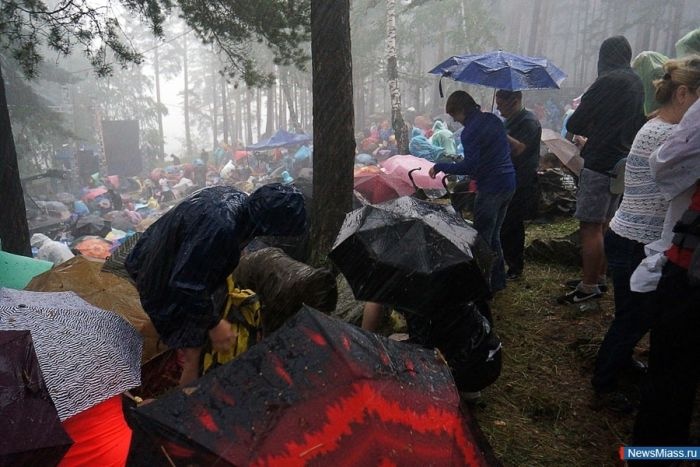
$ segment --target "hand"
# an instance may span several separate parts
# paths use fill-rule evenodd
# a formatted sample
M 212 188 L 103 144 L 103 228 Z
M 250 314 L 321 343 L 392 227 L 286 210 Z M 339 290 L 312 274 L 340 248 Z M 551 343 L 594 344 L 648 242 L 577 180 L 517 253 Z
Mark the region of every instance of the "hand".
M 432 166 L 429 171 L 429 175 L 431 179 L 435 179 L 436 178 L 436 174 L 437 172 L 435 170 L 435 166 Z
M 223 319 L 215 326 L 215 327 L 209 330 L 209 334 L 213 350 L 219 352 L 226 352 L 232 349 L 238 335 L 231 329 L 231 323 Z

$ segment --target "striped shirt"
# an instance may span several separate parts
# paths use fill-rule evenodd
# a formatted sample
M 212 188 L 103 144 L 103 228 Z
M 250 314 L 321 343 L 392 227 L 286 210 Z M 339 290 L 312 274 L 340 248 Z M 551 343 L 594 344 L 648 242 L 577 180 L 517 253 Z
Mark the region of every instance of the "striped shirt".
M 635 138 L 626 162 L 625 173 L 625 185 L 623 199 L 610 224 L 610 228 L 617 234 L 623 237 L 645 244 L 655 241 L 661 237 L 666 212 L 668 208 L 668 202 L 661 193 L 651 174 L 649 160 L 651 153 L 664 143 L 671 133 L 675 126 L 658 118 L 654 118 L 648 122 L 640 129 Z

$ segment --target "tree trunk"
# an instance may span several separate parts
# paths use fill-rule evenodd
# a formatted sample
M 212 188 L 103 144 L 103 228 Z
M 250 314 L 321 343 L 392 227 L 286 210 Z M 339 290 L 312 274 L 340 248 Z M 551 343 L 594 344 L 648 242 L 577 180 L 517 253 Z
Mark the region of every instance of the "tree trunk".
M 227 88 L 226 78 L 223 75 L 221 78 L 221 89 L 222 111 L 223 138 L 223 142 L 227 145 L 230 144 L 229 134 L 230 124 L 229 118 L 230 116 L 228 105 Z
M 288 79 L 287 72 L 285 69 L 280 72 L 280 86 L 284 95 L 287 105 L 289 111 L 290 119 L 289 117 L 290 123 L 296 132 L 300 132 L 301 128 L 298 119 L 297 113 L 295 107 L 292 93 Z
M 401 113 L 401 96 L 398 79 L 398 69 L 396 51 L 396 0 L 387 0 L 387 69 L 391 99 L 391 111 L 392 125 L 396 137 L 397 145 L 400 154 L 408 154 L 409 140 L 408 129 Z
M 15 147 L 6 95 L 4 80 L 2 74 L 2 69 L 0 66 L 0 201 L 0 235 L 1 249 L 6 252 L 32 257 L 25 204 L 18 166 L 18 158 Z
M 245 143 L 242 141 L 244 138 L 243 115 L 242 116 L 243 110 L 242 89 L 239 87 L 235 89 L 236 98 L 235 99 L 236 103 L 235 120 L 235 134 L 236 136 L 232 143 L 233 146 L 238 150 L 240 143 Z M 247 144 L 243 144 L 244 146 Z
M 313 163 L 314 173 L 312 218 L 312 264 L 323 265 L 347 213 L 352 210 L 354 156 L 355 152 L 352 71 L 350 24 L 350 0 L 311 0 L 311 9 L 313 97 L 314 151 Z
M 252 102 L 252 92 L 250 88 L 246 88 L 245 98 L 246 112 L 246 119 L 245 117 L 246 125 L 246 145 L 253 144 L 253 131 L 252 127 L 253 123 L 251 100 Z
M 266 124 L 265 135 L 268 137 L 272 135 L 274 131 L 275 121 L 275 111 L 274 86 L 267 87 L 266 98 L 266 105 L 267 109 L 266 114 Z
M 157 115 L 159 136 L 159 151 L 157 159 L 162 161 L 165 155 L 164 142 L 164 138 L 163 121 L 161 109 L 160 81 L 159 60 L 159 55 L 158 46 L 156 46 L 154 50 L 154 69 L 155 77 L 156 99 L 158 107 Z
M 189 103 L 188 57 L 187 42 L 187 33 L 183 37 L 183 51 L 184 55 L 183 59 L 184 79 L 184 109 L 185 141 L 186 154 L 187 158 L 192 152 L 192 146 L 190 128 Z
M 538 30 L 541 8 L 542 0 L 535 0 L 535 3 L 532 15 L 530 34 L 529 40 L 528 51 L 528 55 L 532 56 L 535 55 L 536 49 L 537 48 Z
M 218 78 L 217 73 L 215 68 L 213 66 L 212 71 L 212 127 L 213 145 L 212 147 L 214 151 L 218 146 L 218 93 L 217 84 Z
M 261 99 L 261 91 L 259 87 L 255 90 L 256 108 L 255 106 L 256 120 L 256 134 L 258 142 L 261 138 L 261 106 L 262 108 Z

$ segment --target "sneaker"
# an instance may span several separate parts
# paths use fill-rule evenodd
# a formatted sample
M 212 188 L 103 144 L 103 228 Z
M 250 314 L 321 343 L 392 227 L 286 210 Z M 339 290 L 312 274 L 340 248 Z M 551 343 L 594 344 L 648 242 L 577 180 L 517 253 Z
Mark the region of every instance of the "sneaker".
M 628 414 L 634 411 L 636 407 L 634 403 L 624 394 L 618 391 L 611 391 L 602 393 L 597 391 L 594 395 L 593 400 L 590 406 L 594 411 L 598 411 L 604 409 L 623 414 Z
M 603 294 L 599 291 L 592 292 L 590 293 L 584 292 L 578 289 L 576 289 L 564 295 L 557 298 L 557 303 L 562 304 L 578 304 L 582 302 L 600 298 Z
M 522 274 L 521 272 L 512 271 L 508 271 L 508 272 L 506 275 L 506 279 L 510 281 L 514 281 L 519 280 Z
M 579 279 L 575 279 L 565 282 L 565 286 L 570 289 L 576 289 L 580 283 L 582 281 Z M 597 284 L 599 289 L 601 293 L 606 293 L 608 289 L 608 288 L 607 284 L 602 283 L 598 283 L 600 284 Z

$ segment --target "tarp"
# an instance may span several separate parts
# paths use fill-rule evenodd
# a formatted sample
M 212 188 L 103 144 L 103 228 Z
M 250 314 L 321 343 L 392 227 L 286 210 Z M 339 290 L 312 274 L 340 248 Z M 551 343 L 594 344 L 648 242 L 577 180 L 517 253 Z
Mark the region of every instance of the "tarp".
M 260 141 L 257 143 L 246 147 L 246 150 L 264 150 L 296 145 L 302 145 L 312 141 L 312 137 L 310 135 L 302 133 L 291 133 L 281 129 L 268 139 Z

